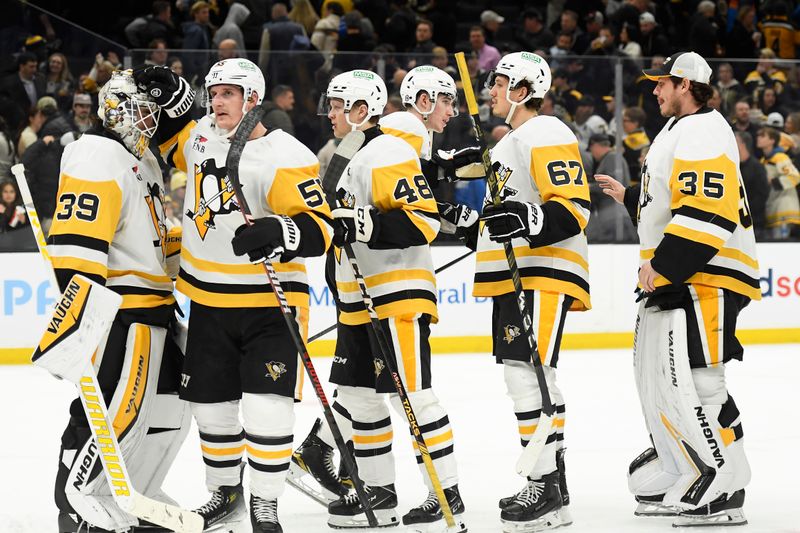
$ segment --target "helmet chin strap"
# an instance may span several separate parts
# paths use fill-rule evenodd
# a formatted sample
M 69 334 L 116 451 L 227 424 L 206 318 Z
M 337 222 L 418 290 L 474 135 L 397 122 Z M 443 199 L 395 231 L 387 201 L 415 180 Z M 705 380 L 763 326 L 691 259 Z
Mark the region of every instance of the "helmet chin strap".
M 344 113 L 347 124 L 351 126 L 351 131 L 355 131 L 369 120 L 370 116 L 365 117 L 365 119 L 358 123 L 355 123 L 351 122 L 349 115 L 349 111 L 348 111 Z
M 519 105 L 523 105 L 534 96 L 530 91 L 527 96 L 522 100 L 518 102 L 512 100 L 510 93 L 511 89 L 510 84 L 506 89 L 506 96 L 507 100 L 510 104 L 510 109 L 505 119 L 505 123 L 511 127 L 511 123 L 514 113 Z

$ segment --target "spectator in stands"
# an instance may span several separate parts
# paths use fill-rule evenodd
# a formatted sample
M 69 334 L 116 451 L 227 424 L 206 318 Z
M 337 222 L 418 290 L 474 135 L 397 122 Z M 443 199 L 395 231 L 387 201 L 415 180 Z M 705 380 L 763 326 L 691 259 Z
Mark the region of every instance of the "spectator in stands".
M 236 41 L 232 39 L 225 39 L 218 44 L 217 51 L 217 60 L 220 61 L 224 60 L 243 56 L 243 52 L 239 50 Z
M 604 24 L 604 17 L 601 11 L 591 11 L 584 17 L 585 31 L 581 33 L 577 36 L 573 45 L 573 53 L 577 55 L 583 55 L 590 46 L 592 41 L 598 36 L 600 30 Z
M 566 67 L 566 62 L 563 60 L 559 60 L 559 57 L 564 57 L 572 54 L 572 50 L 574 43 L 573 34 L 562 30 L 558 34 L 556 38 L 556 44 L 549 49 L 549 58 L 548 63 L 551 69 L 560 69 Z
M 55 100 L 52 97 L 44 96 L 37 103 L 37 108 L 42 112 L 45 117 L 45 121 L 39 133 L 40 138 L 50 135 L 58 139 L 65 133 L 72 131 L 72 126 L 69 121 L 60 111 Z
M 481 26 L 474 26 L 470 28 L 469 38 L 471 47 L 474 53 L 478 54 L 478 62 L 480 69 L 488 72 L 494 69 L 501 57 L 499 51 L 494 47 L 486 43 L 484 31 Z
M 288 15 L 289 20 L 299 24 L 303 27 L 306 35 L 311 36 L 315 30 L 316 26 L 320 19 L 309 0 L 292 0 L 292 8 Z
M 785 132 L 791 136 L 796 146 L 800 147 L 800 113 L 794 112 L 789 114 L 786 118 L 785 123 Z
M 167 48 L 177 48 L 180 44 L 180 39 L 177 31 L 172 21 L 172 15 L 170 2 L 163 0 L 157 0 L 152 3 L 152 13 L 144 17 L 138 17 L 125 27 L 125 34 L 130 44 L 135 48 L 144 48 L 149 43 L 155 39 L 160 39 L 165 42 Z
M 183 59 L 185 74 L 188 80 L 196 85 L 200 84 L 205 76 L 209 60 L 209 54 L 201 51 L 209 50 L 211 46 L 211 28 L 209 23 L 210 13 L 210 4 L 201 0 L 191 5 L 190 13 L 191 20 L 183 23 L 182 28 L 184 36 L 183 49 L 187 51 L 184 55 Z
M 755 9 L 752 5 L 746 4 L 740 6 L 731 31 L 727 36 L 726 43 L 726 56 L 736 58 L 755 58 L 760 45 L 762 34 L 757 31 L 755 21 L 756 13 Z M 745 63 L 734 63 L 737 77 L 743 78 L 747 73 L 747 68 L 751 68 Z
M 632 92 L 631 97 L 628 103 L 643 109 L 647 117 L 644 126 L 646 132 L 651 139 L 655 138 L 665 124 L 667 119 L 661 115 L 657 99 L 653 97 L 653 91 L 655 87 L 654 82 L 642 75 L 635 79 Z M 666 58 L 663 56 L 654 56 L 651 61 L 651 68 L 655 69 L 661 67 L 664 63 Z
M 776 52 L 777 57 L 783 59 L 796 59 L 796 46 L 798 42 L 798 32 L 790 18 L 791 11 L 795 6 L 790 7 L 784 0 L 773 0 L 763 3 L 763 18 L 759 24 L 759 28 L 763 34 L 763 46 Z
M 545 27 L 542 15 L 537 9 L 529 8 L 522 13 L 523 24 L 521 29 L 516 32 L 515 37 L 516 44 L 523 50 L 534 51 L 539 49 L 546 50 L 555 44 L 555 38 L 553 34 L 549 29 Z
M 431 54 L 436 45 L 432 40 L 433 32 L 433 25 L 429 20 L 422 19 L 417 23 L 416 32 L 416 44 L 411 51 L 412 55 L 407 64 L 408 69 L 414 68 L 415 66 L 429 64 Z
M 595 105 L 594 100 L 591 96 L 585 95 L 577 102 L 573 125 L 578 137 L 580 146 L 582 150 L 588 149 L 588 142 L 590 137 L 595 134 L 608 134 L 608 124 L 598 115 L 594 113 Z
M 54 97 L 58 103 L 60 108 L 65 109 L 68 107 L 76 84 L 72 74 L 69 69 L 67 58 L 64 54 L 57 52 L 50 55 L 48 59 L 45 77 L 45 94 Z
M 670 52 L 670 47 L 667 37 L 662 33 L 661 28 L 657 23 L 653 14 L 649 12 L 640 13 L 638 22 L 639 32 L 638 43 L 640 44 L 642 57 L 650 57 L 658 55 L 668 56 Z
M 9 126 L 14 130 L 21 125 L 29 110 L 46 93 L 46 84 L 44 78 L 37 73 L 37 60 L 35 55 L 29 52 L 22 52 L 17 59 L 17 72 L 6 76 L 0 87 L 0 93 L 5 95 L 17 106 L 9 110 L 10 114 L 7 118 Z
M 751 122 L 751 107 L 749 103 L 746 99 L 742 99 L 735 104 L 734 109 L 734 115 L 732 124 L 734 131 L 747 132 L 754 140 L 757 136 L 758 129 L 756 125 Z
M 770 187 L 769 195 L 766 202 L 766 225 L 773 238 L 782 239 L 787 238 L 793 226 L 800 225 L 800 199 L 796 188 L 800 181 L 800 174 L 788 155 L 779 147 L 780 136 L 778 131 L 771 127 L 763 127 L 757 131 L 756 145 L 764 155 L 761 159 L 761 163 L 765 166 Z
M 390 8 L 392 12 L 386 23 L 385 30 L 385 36 L 381 35 L 382 41 L 392 44 L 397 52 L 404 53 L 408 51 L 413 47 L 415 40 L 415 32 L 417 17 L 409 5 L 409 0 L 393 0 L 390 4 Z
M 619 40 L 618 49 L 623 55 L 636 61 L 637 69 L 640 70 L 642 66 L 641 61 L 637 61 L 642 57 L 642 49 L 638 42 L 631 39 L 632 28 L 627 24 L 623 24 L 619 34 Z
M 588 178 L 589 183 L 591 206 L 591 215 L 586 230 L 587 238 L 592 242 L 611 242 L 617 240 L 618 235 L 622 236 L 626 232 L 632 235 L 631 224 L 626 221 L 627 217 L 625 210 L 610 197 L 603 193 L 599 185 L 593 178 Z M 598 174 L 615 176 L 627 187 L 631 182 L 628 166 L 622 156 L 613 150 L 614 138 L 606 133 L 594 133 L 588 140 L 588 147 L 592 160 L 593 175 Z
M 384 108 L 383 114 L 384 116 L 392 113 L 405 110 L 401 98 L 398 94 L 393 94 L 388 97 L 387 102 Z
M 311 44 L 318 50 L 323 53 L 325 60 L 323 67 L 324 72 L 330 71 L 333 63 L 333 52 L 337 50 L 338 33 L 340 22 L 340 18 L 345 14 L 340 3 L 332 1 L 326 4 L 324 15 L 315 26 L 314 31 L 311 37 Z
M 740 169 L 746 194 L 756 238 L 760 240 L 766 237 L 766 230 L 765 207 L 770 188 L 765 167 L 753 155 L 753 138 L 748 132 L 735 131 L 740 160 Z
M 344 16 L 345 26 L 345 33 L 339 37 L 338 46 L 338 52 L 352 52 L 348 54 L 337 54 L 333 62 L 334 68 L 345 71 L 361 68 L 367 68 L 369 65 L 369 56 L 367 53 L 372 51 L 375 47 L 375 43 L 374 39 L 364 33 L 361 21 L 363 17 L 360 12 L 354 10 Z
M 559 31 L 567 33 L 571 35 L 574 41 L 584 32 L 578 27 L 579 17 L 578 13 L 570 9 L 566 9 L 560 14 L 559 27 Z
M 711 87 L 712 93 L 711 98 L 707 101 L 707 106 L 721 113 L 722 112 L 721 107 L 722 102 L 721 95 L 718 88 L 712 85 Z
M 639 19 L 642 14 L 647 11 L 649 2 L 646 0 L 626 0 L 625 3 L 612 13 L 610 13 L 607 6 L 606 14 L 609 15 L 609 26 L 615 34 L 618 34 L 622 27 L 626 23 L 633 28 L 637 28 L 636 34 L 633 39 L 637 41 L 639 37 L 638 33 Z
M 485 33 L 486 42 L 493 46 L 498 46 L 497 38 L 497 34 L 501 26 L 505 22 L 505 18 L 492 10 L 484 10 L 480 16 L 480 21 Z
M 765 87 L 774 87 L 779 95 L 781 94 L 784 86 L 787 82 L 786 74 L 781 70 L 775 67 L 775 61 L 776 55 L 774 51 L 768 48 L 763 48 L 760 52 L 756 68 L 747 75 L 744 82 L 745 89 L 753 98 L 757 97 L 757 92 Z
M 717 57 L 722 55 L 721 39 L 720 38 L 722 29 L 718 22 L 715 14 L 716 8 L 715 4 L 710 0 L 702 0 L 697 6 L 697 11 L 691 20 L 689 28 L 688 39 L 689 48 L 705 58 L 710 58 Z
M 30 109 L 28 116 L 28 124 L 21 132 L 17 147 L 17 154 L 21 157 L 29 146 L 38 140 L 38 133 L 40 130 L 46 119 L 43 113 L 35 106 Z
M 76 93 L 73 97 L 72 109 L 68 116 L 68 119 L 72 126 L 72 130 L 83 133 L 90 129 L 94 124 L 94 122 L 91 111 L 92 102 L 90 96 L 84 93 Z
M 725 117 L 730 116 L 736 102 L 742 99 L 745 95 L 745 89 L 734 76 L 734 70 L 732 64 L 726 62 L 719 65 L 717 72 L 717 80 L 714 85 L 719 91 L 721 99 L 721 112 Z
M 167 44 L 165 40 L 160 38 L 156 38 L 149 42 L 147 46 L 149 50 L 145 63 L 150 65 L 165 66 L 168 57 Z
M 224 40 L 233 40 L 236 46 L 237 53 L 237 57 L 244 57 L 244 52 L 246 48 L 244 36 L 241 27 L 250 14 L 250 10 L 244 5 L 238 2 L 230 5 L 228 13 L 223 24 L 218 28 L 213 37 L 212 44 L 218 48 Z
M 4 119 L 0 116 L 0 180 L 8 179 L 12 179 L 11 167 L 17 162 L 17 158 L 12 135 L 8 126 Z
M 269 129 L 280 129 L 292 135 L 296 133 L 289 113 L 294 109 L 294 102 L 295 102 L 293 90 L 288 85 L 276 85 L 271 92 L 271 101 L 268 101 L 265 106 L 265 112 L 262 119 L 262 124 Z
M 583 92 L 591 92 L 593 96 L 600 98 L 613 93 L 614 78 L 610 75 L 614 70 L 615 58 L 621 54 L 615 43 L 615 36 L 610 27 L 603 27 L 600 31 L 599 35 L 591 44 L 585 55 L 598 57 L 587 62 L 584 69 L 585 75 L 585 80 L 590 86 L 585 89 L 579 85 Z M 605 60 L 599 58 L 607 58 Z
M 8 178 L 4 179 L 0 178 L 0 233 L 4 233 L 21 228 L 28 222 L 22 202 L 15 183 Z
M 779 133 L 780 139 L 777 145 L 786 152 L 791 158 L 798 152 L 798 146 L 792 136 L 784 132 L 785 120 L 781 114 L 777 112 L 774 112 L 767 115 L 765 121 L 765 125 L 774 128 Z
M 173 56 L 167 59 L 166 66 L 174 73 L 179 76 L 183 76 L 183 65 L 182 61 L 179 57 Z
M 444 47 L 438 46 L 432 49 L 431 64 L 436 67 L 447 72 L 456 79 L 458 78 L 458 74 L 455 68 L 449 64 L 449 61 L 447 51 Z
M 268 88 L 271 84 L 291 79 L 292 61 L 288 53 L 292 49 L 292 45 L 295 39 L 305 36 L 305 29 L 299 24 L 289 20 L 286 4 L 276 3 L 272 5 L 271 16 L 271 21 L 263 25 L 259 57 L 259 66 L 266 72 Z
M 762 114 L 766 117 L 773 113 L 778 113 L 783 117 L 787 114 L 782 105 L 780 105 L 776 91 L 774 87 L 765 87 L 759 92 L 758 101 L 758 107 Z
M 569 83 L 567 71 L 563 69 L 554 70 L 552 75 L 551 90 L 554 99 L 554 103 L 563 107 L 568 114 L 568 120 L 571 120 L 575 113 L 578 103 L 584 95 L 579 91 L 571 87 Z
M 628 107 L 623 112 L 622 125 L 624 134 L 623 139 L 623 156 L 629 168 L 631 181 L 632 184 L 638 183 L 641 175 L 641 166 L 640 161 L 642 152 L 650 147 L 650 139 L 644 129 L 646 118 L 644 110 L 639 107 Z
M 42 227 L 47 236 L 56 206 L 56 201 L 60 172 L 60 161 L 65 146 L 76 139 L 75 135 L 71 130 L 58 136 L 46 135 L 29 147 L 21 160 L 26 169 L 26 176 Z

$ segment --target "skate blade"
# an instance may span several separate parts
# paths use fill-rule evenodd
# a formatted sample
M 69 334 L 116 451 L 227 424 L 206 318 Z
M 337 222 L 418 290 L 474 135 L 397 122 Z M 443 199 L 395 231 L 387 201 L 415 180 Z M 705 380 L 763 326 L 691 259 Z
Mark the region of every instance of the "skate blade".
M 699 516 L 687 515 L 679 515 L 675 520 L 672 525 L 677 528 L 688 527 L 717 527 L 721 526 L 725 527 L 742 526 L 748 523 L 741 509 L 729 509 L 710 515 Z
M 570 511 L 568 506 L 563 506 L 560 510 L 561 526 L 568 526 L 573 523 L 573 519 Z
M 555 529 L 570 524 L 565 522 L 560 508 L 550 512 L 537 519 L 524 522 L 519 522 L 501 519 L 504 533 L 531 533 L 535 532 Z
M 680 509 L 676 507 L 657 503 L 643 502 L 639 502 L 634 512 L 634 516 L 649 517 L 675 517 L 679 515 Z
M 368 521 L 365 512 L 354 516 L 346 516 L 329 514 L 328 524 L 331 528 L 338 529 L 364 529 L 371 528 Z M 385 509 L 381 510 L 373 510 L 378 522 L 378 528 L 385 528 L 398 526 L 400 521 L 394 509 Z
M 286 480 L 288 484 L 326 508 L 327 509 L 329 503 L 338 500 L 341 496 L 335 494 L 320 485 L 313 476 L 292 462 Z
M 410 524 L 411 525 L 404 524 L 407 532 L 412 533 L 467 533 L 468 530 L 463 520 L 458 516 L 454 516 L 455 526 L 451 527 L 448 527 L 446 522 L 443 518 L 434 522 Z
M 203 533 L 251 533 L 250 523 L 248 513 L 246 506 L 243 504 L 236 508 L 234 512 L 204 529 Z

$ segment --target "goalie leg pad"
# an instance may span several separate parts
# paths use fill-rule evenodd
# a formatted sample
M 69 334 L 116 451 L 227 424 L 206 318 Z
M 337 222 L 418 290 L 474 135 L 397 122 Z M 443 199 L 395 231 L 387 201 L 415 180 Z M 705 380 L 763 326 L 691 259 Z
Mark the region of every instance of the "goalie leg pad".
M 393 434 L 389 409 L 385 400 L 385 394 L 376 393 L 374 389 L 363 387 L 339 386 L 339 401 L 352 415 L 354 454 L 358 468 L 359 475 L 365 484 L 372 486 L 385 486 L 395 482 L 395 462 L 392 450 Z
M 686 312 L 681 309 L 663 311 L 655 307 L 641 309 L 636 348 L 641 375 L 640 390 L 644 411 L 662 467 L 667 473 L 679 475 L 674 485 L 667 490 L 662 503 L 688 509 L 709 503 L 728 490 L 735 476 L 734 460 L 724 443 L 713 407 L 703 405 L 698 395 L 693 374 L 689 366 L 687 339 Z
M 524 447 L 535 431 L 541 413 L 542 399 L 535 371 L 531 362 L 504 359 L 504 376 L 507 388 L 507 394 L 512 400 L 522 446 Z M 551 433 L 548 437 L 544 448 L 532 472 L 529 474 L 531 478 L 538 479 L 556 470 L 556 450 L 560 447 L 559 432 L 563 442 L 563 431 L 565 410 L 563 397 L 557 385 L 555 368 L 548 366 L 543 367 L 551 399 L 556 408 L 556 413 Z
M 283 492 L 292 452 L 294 419 L 294 399 L 273 394 L 258 394 L 244 393 L 242 400 L 242 410 L 248 459 L 251 494 L 267 500 L 278 498 Z

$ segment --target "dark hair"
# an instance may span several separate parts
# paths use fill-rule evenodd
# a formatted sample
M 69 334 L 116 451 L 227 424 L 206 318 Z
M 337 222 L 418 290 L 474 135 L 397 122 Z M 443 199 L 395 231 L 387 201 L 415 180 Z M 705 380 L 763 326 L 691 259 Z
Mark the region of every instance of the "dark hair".
M 646 120 L 646 113 L 642 108 L 638 107 L 630 107 L 623 110 L 623 115 L 639 126 L 642 126 Z
M 167 44 L 165 40 L 162 38 L 154 38 L 149 42 L 147 46 L 151 51 L 156 49 L 159 44 L 163 44 L 165 49 L 167 48 Z
M 561 15 L 566 15 L 573 19 L 576 23 L 578 22 L 579 18 L 578 13 L 572 10 L 567 9 L 563 11 Z
M 152 5 L 152 15 L 157 16 L 168 11 L 170 7 L 170 3 L 168 1 L 160 0 L 155 0 Z
M 691 95 L 698 105 L 705 106 L 713 95 L 713 90 L 711 85 L 689 80 L 690 85 L 689 88 Z M 681 84 L 684 78 L 674 76 L 670 76 L 673 86 L 677 87 L 677 85 Z
M 479 31 L 485 38 L 485 31 L 483 27 L 479 25 L 475 25 L 471 27 L 470 28 L 469 33 L 471 34 L 472 32 L 477 31 Z
M 757 135 L 765 135 L 773 140 L 774 144 L 777 146 L 780 140 L 780 134 L 777 129 L 772 127 L 766 126 L 761 128 L 757 131 Z
M 272 90 L 271 94 L 271 98 L 273 102 L 277 98 L 288 92 L 292 92 L 292 88 L 289 86 L 280 84 L 275 86 Z
M 427 19 L 419 19 L 416 25 L 417 28 L 420 25 L 427 25 L 431 31 L 432 33 L 434 28 L 433 22 Z
M 34 53 L 25 51 L 19 54 L 17 62 L 17 67 L 19 67 L 30 62 L 36 62 L 38 65 L 38 60 L 36 55 Z
M 736 130 L 734 133 L 736 137 L 740 139 L 742 143 L 747 149 L 749 153 L 753 154 L 753 139 L 749 132 L 745 131 L 740 131 Z
M 326 10 L 340 17 L 344 15 L 344 11 L 342 6 L 339 2 L 331 1 L 326 6 Z

